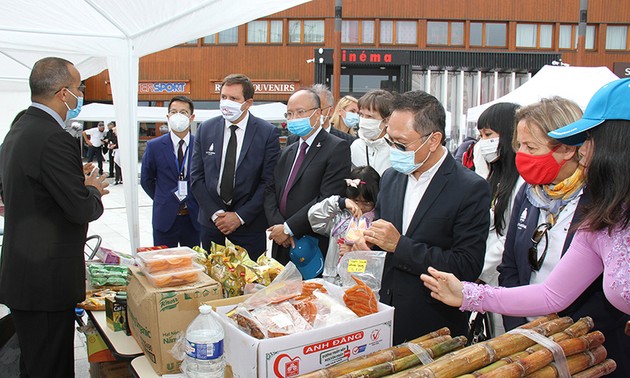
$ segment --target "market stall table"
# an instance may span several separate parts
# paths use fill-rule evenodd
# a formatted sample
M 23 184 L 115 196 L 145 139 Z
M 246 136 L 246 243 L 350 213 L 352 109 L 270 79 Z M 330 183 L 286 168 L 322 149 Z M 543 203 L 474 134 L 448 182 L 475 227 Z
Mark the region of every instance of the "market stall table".
M 110 350 L 115 357 L 120 360 L 131 360 L 139 356 L 143 355 L 143 351 L 133 337 L 126 335 L 124 331 L 113 332 L 107 325 L 105 311 L 89 311 L 85 311 L 90 319 L 91 319 L 99 333 Z
M 141 378 L 153 378 L 160 377 L 155 371 L 147 359 L 145 355 L 134 357 L 130 364 L 130 371 L 134 377 Z

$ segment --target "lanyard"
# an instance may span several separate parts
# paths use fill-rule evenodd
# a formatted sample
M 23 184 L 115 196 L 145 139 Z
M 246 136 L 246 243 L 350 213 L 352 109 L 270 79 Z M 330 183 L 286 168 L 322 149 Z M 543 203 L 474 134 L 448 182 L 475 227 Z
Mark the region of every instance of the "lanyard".
M 188 156 L 188 150 L 189 146 L 187 145 L 185 150 L 184 152 L 184 156 L 181 167 L 180 167 L 178 159 L 177 154 L 175 154 L 175 162 L 178 169 L 179 177 L 180 180 L 183 180 L 185 176 L 184 173 L 184 168 L 186 167 L 186 163 Z

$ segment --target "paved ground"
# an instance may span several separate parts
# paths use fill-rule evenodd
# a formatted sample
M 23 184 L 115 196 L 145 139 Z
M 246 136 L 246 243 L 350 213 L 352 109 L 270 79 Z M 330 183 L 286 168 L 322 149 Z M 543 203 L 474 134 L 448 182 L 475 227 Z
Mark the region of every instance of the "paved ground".
M 103 239 L 102 246 L 123 252 L 130 253 L 130 241 L 126 213 L 123 186 L 129 184 L 113 185 L 112 179 L 109 187 L 110 193 L 103 198 L 105 210 L 103 215 L 97 220 L 91 223 L 89 227 L 88 235 L 99 234 Z M 133 185 L 138 185 L 139 211 L 140 245 L 149 246 L 153 244 L 152 237 L 151 217 L 152 201 L 144 192 L 137 181 Z M 75 335 L 75 373 L 77 378 L 90 378 L 87 356 L 86 336 L 77 331 Z M 4 305 L 0 305 L 0 317 L 4 316 L 8 311 Z M 107 172 L 107 163 L 104 163 L 104 168 Z

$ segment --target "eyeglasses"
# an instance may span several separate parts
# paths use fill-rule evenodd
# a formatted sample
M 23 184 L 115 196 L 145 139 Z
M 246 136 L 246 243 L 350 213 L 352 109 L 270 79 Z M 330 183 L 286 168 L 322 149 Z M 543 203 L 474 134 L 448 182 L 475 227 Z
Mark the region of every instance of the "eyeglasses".
M 169 115 L 180 114 L 184 115 L 184 116 L 188 117 L 190 116 L 190 112 L 186 110 L 176 111 L 178 110 L 172 109 L 169 111 Z
M 528 261 L 533 271 L 539 271 L 545 259 L 548 248 L 549 243 L 548 236 L 548 232 L 553 226 L 549 223 L 544 223 L 537 226 L 532 236 L 531 240 L 533 244 L 532 247 L 529 248 Z M 545 244 L 543 252 L 538 259 L 538 245 L 542 240 L 544 236 Z
M 408 146 L 412 145 L 414 143 L 423 138 L 429 137 L 432 133 L 428 133 L 430 134 L 423 135 L 421 136 L 416 140 L 405 145 L 405 144 L 398 142 L 393 141 L 389 138 L 388 134 L 383 138 L 390 147 L 393 147 L 401 151 L 407 151 Z
M 69 86 L 63 87 L 56 91 L 55 94 L 59 93 L 61 90 L 65 89 L 76 88 L 83 93 L 85 92 L 86 87 L 84 84 L 80 84 L 80 85 L 75 87 L 73 86 Z
M 315 110 L 320 108 L 314 107 L 316 108 L 306 109 L 301 109 L 294 112 L 289 111 L 284 114 L 285 118 L 288 120 L 295 118 L 305 118 L 305 115 L 310 111 Z

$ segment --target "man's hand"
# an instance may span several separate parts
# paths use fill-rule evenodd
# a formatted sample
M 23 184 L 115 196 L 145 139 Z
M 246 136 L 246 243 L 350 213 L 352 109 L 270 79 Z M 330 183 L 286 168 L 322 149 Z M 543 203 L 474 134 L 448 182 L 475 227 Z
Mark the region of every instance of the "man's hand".
M 367 242 L 364 236 L 362 236 L 357 239 L 349 248 L 354 251 L 370 251 L 374 245 L 375 244 L 369 243 Z
M 371 224 L 371 227 L 364 231 L 364 237 L 366 242 L 378 246 L 384 251 L 394 253 L 401 236 L 399 232 L 392 223 L 384 220 L 378 220 Z
M 98 189 L 101 195 L 102 196 L 108 194 L 110 190 L 104 189 L 110 185 L 106 180 L 107 176 L 105 175 L 98 176 L 98 171 L 95 167 L 88 175 L 85 175 L 85 186 L 92 186 Z
M 283 224 L 277 224 L 267 229 L 270 233 L 269 239 L 274 241 L 277 244 L 286 247 L 285 243 L 289 243 L 287 244 L 291 246 L 292 242 L 290 236 L 284 233 L 284 228 Z
M 237 228 L 241 226 L 241 223 L 239 218 L 235 212 L 222 212 L 218 214 L 217 213 L 217 217 L 214 223 L 221 233 L 225 235 L 228 235 L 234 232 Z
M 95 168 L 93 163 L 89 162 L 83 165 L 83 172 L 85 176 L 89 175 L 94 169 Z

